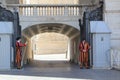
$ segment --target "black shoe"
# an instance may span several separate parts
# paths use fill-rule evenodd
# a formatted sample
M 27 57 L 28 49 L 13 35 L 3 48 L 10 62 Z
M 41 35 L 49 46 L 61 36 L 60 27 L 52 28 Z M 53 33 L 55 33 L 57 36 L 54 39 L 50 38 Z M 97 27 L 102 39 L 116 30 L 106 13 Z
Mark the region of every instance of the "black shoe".
M 17 67 L 17 69 L 21 69 L 21 67 Z
M 83 67 L 80 67 L 80 69 L 83 69 Z
M 19 69 L 21 68 L 16 68 Z
M 88 67 L 86 67 L 86 69 L 91 69 Z

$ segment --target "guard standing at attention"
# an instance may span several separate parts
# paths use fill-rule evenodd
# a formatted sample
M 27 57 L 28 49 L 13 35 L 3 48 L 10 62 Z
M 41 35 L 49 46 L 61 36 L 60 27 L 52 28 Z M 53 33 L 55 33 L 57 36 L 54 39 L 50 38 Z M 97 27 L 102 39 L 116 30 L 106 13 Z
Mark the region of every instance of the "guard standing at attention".
M 80 67 L 82 70 L 83 66 L 86 66 L 84 67 L 88 69 L 89 68 L 88 63 L 88 52 L 90 48 L 90 47 L 89 43 L 85 40 L 84 40 L 79 44 L 80 56 L 79 54 Z
M 22 43 L 21 41 L 21 37 L 19 37 L 15 40 L 17 40 L 16 43 L 16 56 L 15 60 L 17 67 L 17 69 L 21 69 L 21 65 L 22 55 L 22 47 L 26 46 L 27 42 L 26 43 Z

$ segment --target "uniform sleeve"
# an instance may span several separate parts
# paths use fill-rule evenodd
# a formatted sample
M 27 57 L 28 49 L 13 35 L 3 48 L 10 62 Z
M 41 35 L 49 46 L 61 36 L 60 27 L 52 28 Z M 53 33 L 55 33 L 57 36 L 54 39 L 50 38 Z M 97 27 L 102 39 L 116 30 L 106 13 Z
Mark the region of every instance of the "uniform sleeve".
M 19 43 L 20 48 L 21 47 L 26 46 L 26 44 L 24 43 Z
M 18 42 L 16 42 L 16 47 L 18 47 Z
M 87 44 L 87 48 L 89 51 L 90 47 L 89 43 L 87 43 Z
M 80 43 L 79 46 L 79 50 L 82 51 L 83 50 L 82 46 L 82 43 Z

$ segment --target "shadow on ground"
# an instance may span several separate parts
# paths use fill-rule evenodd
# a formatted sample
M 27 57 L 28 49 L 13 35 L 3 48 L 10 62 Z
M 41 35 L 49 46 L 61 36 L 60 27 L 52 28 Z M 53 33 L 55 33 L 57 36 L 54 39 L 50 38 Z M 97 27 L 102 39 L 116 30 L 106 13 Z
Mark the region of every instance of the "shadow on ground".
M 0 71 L 0 75 L 15 75 L 30 76 L 45 77 L 50 77 L 61 78 L 80 79 L 99 80 L 120 80 L 120 71 L 112 70 L 91 69 L 80 69 L 78 65 L 76 64 L 70 63 L 66 61 L 51 61 L 53 62 L 47 61 L 35 61 L 30 64 L 26 66 L 22 69 L 21 70 L 13 69 L 9 71 Z

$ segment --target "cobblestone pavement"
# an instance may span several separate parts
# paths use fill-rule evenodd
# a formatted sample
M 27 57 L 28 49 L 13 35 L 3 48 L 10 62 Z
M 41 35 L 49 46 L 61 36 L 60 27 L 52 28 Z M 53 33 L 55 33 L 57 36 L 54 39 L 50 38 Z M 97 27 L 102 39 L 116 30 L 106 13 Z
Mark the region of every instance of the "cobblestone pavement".
M 74 64 L 70 64 L 67 62 L 61 62 L 63 61 L 57 62 L 59 61 L 55 62 L 36 62 L 38 61 L 34 62 L 34 64 L 26 66 L 25 68 L 20 70 L 14 69 L 13 69 L 9 71 L 0 71 L 0 80 L 120 80 L 120 71 L 116 70 L 99 69 L 79 69 L 79 66 Z

